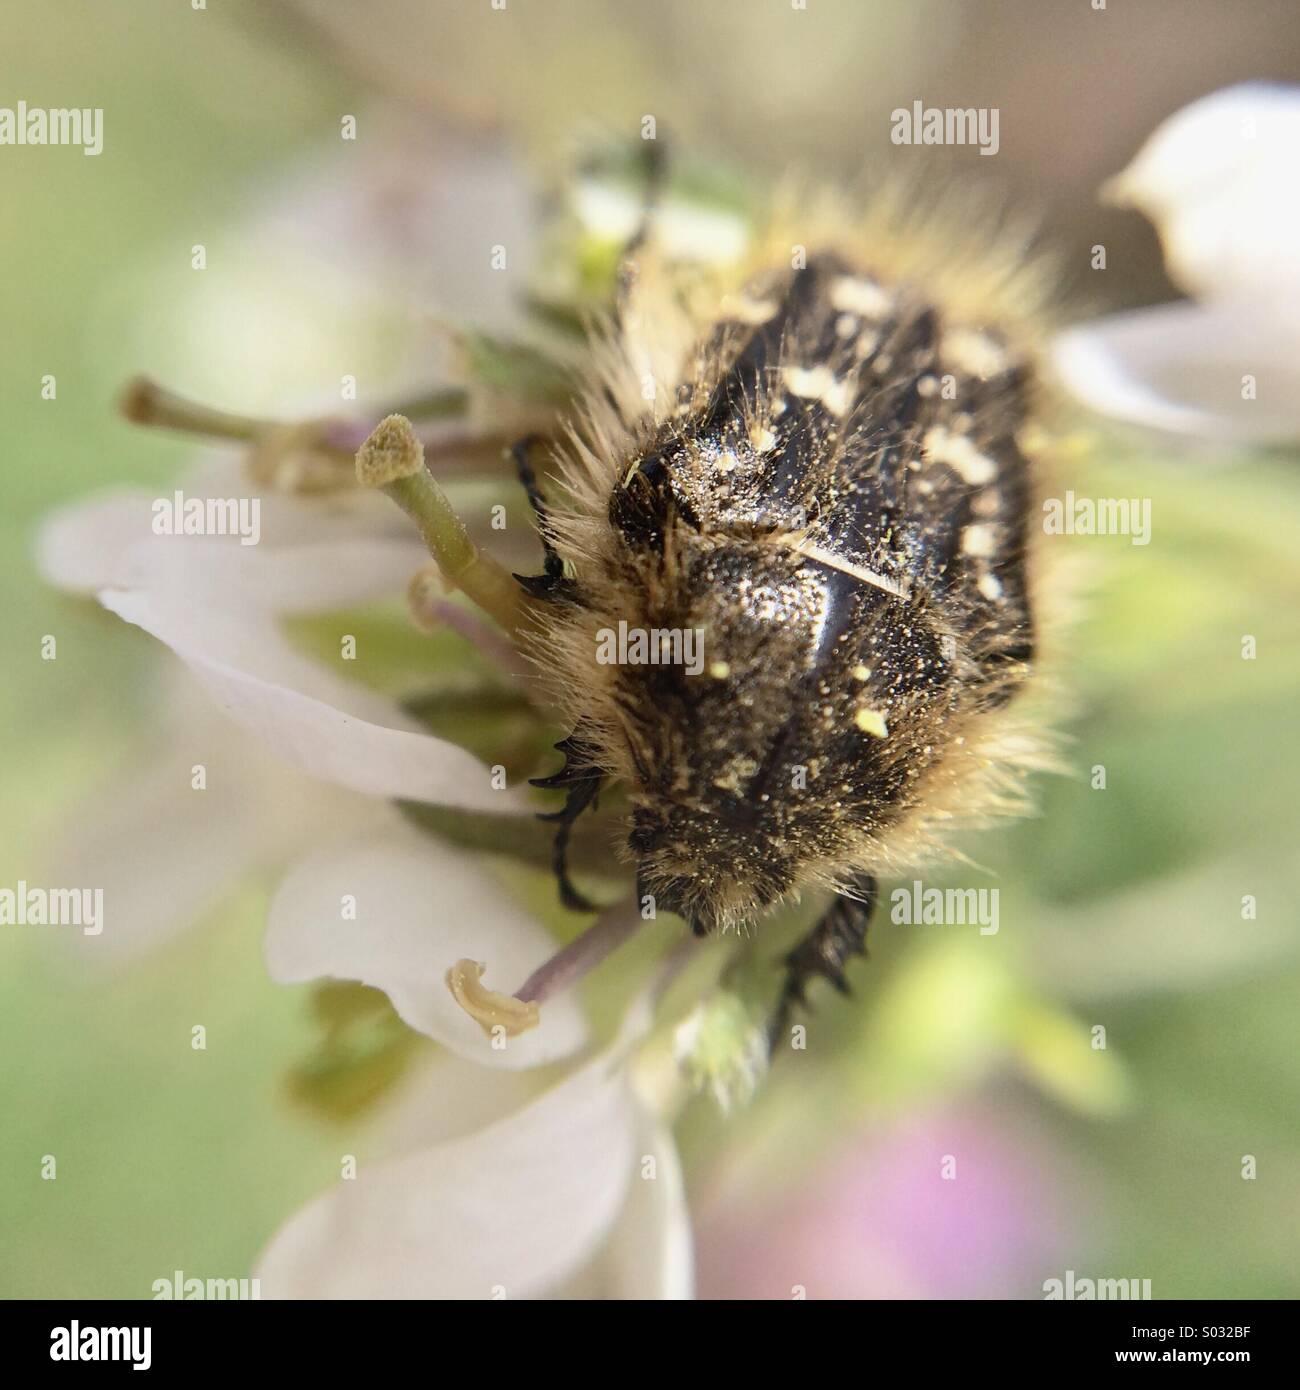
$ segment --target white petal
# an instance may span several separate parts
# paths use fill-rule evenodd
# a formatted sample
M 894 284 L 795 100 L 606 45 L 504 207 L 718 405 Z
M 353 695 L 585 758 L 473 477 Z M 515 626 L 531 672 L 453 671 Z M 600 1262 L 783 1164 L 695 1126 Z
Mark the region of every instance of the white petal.
M 1278 297 L 1294 318 L 1300 318 L 1300 182 L 1296 171 L 1300 145 L 1300 87 L 1246 83 L 1220 91 L 1180 110 L 1157 129 L 1127 169 L 1108 186 L 1113 199 L 1137 206 L 1150 216 L 1159 230 L 1171 278 L 1187 292 L 1203 297 L 1237 294 Z
M 643 1108 L 638 1117 L 636 1168 L 622 1212 L 604 1248 L 592 1263 L 558 1292 L 565 1298 L 653 1301 L 691 1299 L 694 1291 L 694 1260 L 693 1239 L 680 1164 L 671 1132 Z
M 272 613 L 316 613 L 399 589 L 422 555 L 412 543 L 360 538 L 328 544 L 261 549 L 214 538 L 153 536 L 112 559 L 117 586 L 100 593 L 103 605 L 164 641 L 183 659 L 231 718 L 266 741 L 283 759 L 318 778 L 373 795 L 426 801 L 502 814 L 524 809 L 517 791 L 493 789 L 488 769 L 459 747 L 426 734 L 389 699 L 338 676 L 295 652 L 276 629 Z
M 386 290 L 427 313 L 468 322 L 493 331 L 510 331 L 521 326 L 520 293 L 533 259 L 535 211 L 526 178 L 501 145 L 489 140 L 464 139 L 422 121 L 381 132 L 364 162 L 337 153 L 337 142 L 317 166 L 288 186 L 277 185 L 274 203 L 252 229 L 259 249 L 298 263 L 306 257 L 317 274 L 371 296 Z M 439 19 L 415 11 L 408 18 L 422 33 L 437 35 Z M 349 54 L 364 40 L 350 14 L 344 20 Z M 507 249 L 504 268 L 493 270 L 489 252 L 497 244 Z M 371 113 L 372 132 L 380 118 Z
M 519 1112 L 476 1133 L 362 1170 L 301 1210 L 277 1234 L 255 1268 L 264 1296 L 308 1298 L 519 1298 L 541 1294 L 567 1277 L 596 1251 L 620 1212 L 636 1160 L 636 1104 L 624 1069 L 602 1056 Z
M 442 1050 L 425 1066 L 403 1081 L 377 1108 L 374 1127 L 384 1157 L 406 1154 L 476 1133 L 522 1109 L 547 1089 L 538 1071 L 489 1068 Z
M 113 488 L 60 509 L 44 521 L 37 535 L 36 554 L 37 568 L 46 581 L 59 589 L 90 595 L 120 577 L 122 558 L 132 547 L 149 538 L 153 494 L 136 488 Z
M 372 493 L 347 493 L 332 497 L 299 498 L 257 493 L 242 475 L 241 464 L 232 455 L 212 455 L 205 458 L 174 486 L 155 492 L 139 488 L 112 488 L 97 492 L 55 511 L 42 525 L 36 543 L 37 566 L 46 581 L 65 590 L 89 594 L 104 588 L 125 586 L 151 555 L 162 565 L 179 552 L 190 562 L 227 552 L 251 567 L 269 552 L 295 546 L 315 546 L 370 540 L 377 555 L 381 541 L 393 547 L 389 585 L 399 591 L 411 571 L 428 559 L 405 518 L 387 499 Z M 215 498 L 257 504 L 259 538 L 255 546 L 244 546 L 237 535 L 169 536 L 154 532 L 155 507 L 161 503 L 172 509 L 177 491 L 186 500 Z M 345 587 L 354 573 L 352 565 L 334 565 L 344 602 L 358 601 L 376 590 L 366 575 L 356 595 Z
M 185 497 L 218 498 L 258 497 L 261 504 L 261 538 L 258 549 L 358 539 L 412 540 L 411 522 L 386 496 L 370 490 L 352 489 L 324 495 L 301 495 L 260 489 L 249 479 L 243 450 L 207 449 L 200 452 L 173 488 L 165 489 L 162 495 L 169 498 L 178 487 Z M 303 411 L 303 418 L 337 412 L 337 399 L 318 402 Z M 286 406 L 285 416 L 297 418 Z
M 643 1111 L 640 1129 L 641 1157 L 655 1157 L 655 1179 L 644 1178 L 640 1169 L 604 1257 L 610 1272 L 610 1297 L 621 1299 L 684 1300 L 693 1296 L 693 1239 L 680 1164 L 671 1131 Z
M 98 963 L 147 952 L 215 906 L 251 871 L 266 843 L 270 818 L 248 802 L 243 779 L 227 782 L 213 765 L 213 785 L 201 793 L 191 789 L 194 754 L 175 751 L 128 779 L 125 775 L 74 808 L 75 825 L 50 848 L 49 861 L 57 882 L 95 885 L 104 892 L 104 930 L 82 949 Z
M 461 748 L 419 731 L 393 701 L 345 681 L 295 653 L 278 633 L 270 616 L 249 604 L 231 607 L 200 589 L 178 589 L 107 590 L 99 596 L 103 605 L 156 636 L 185 661 L 227 715 L 268 744 L 284 760 L 318 778 L 375 796 L 417 800 L 500 814 L 524 811 L 524 801 L 516 789 L 493 790 L 489 770 Z M 291 565 L 278 573 L 281 600 L 288 603 L 306 576 Z M 321 575 L 321 589 L 331 589 L 331 580 Z M 311 601 L 299 592 L 298 603 Z
M 117 561 L 115 580 L 104 588 L 157 591 L 192 605 L 226 609 L 236 619 L 245 612 L 317 613 L 401 592 L 411 576 L 429 556 L 413 538 L 400 541 L 364 537 L 262 549 L 205 537 L 160 537 L 131 549 Z
M 280 887 L 272 904 L 266 949 L 269 972 L 281 984 L 329 977 L 356 980 L 384 990 L 403 1019 L 461 1056 L 493 1067 L 522 1068 L 551 1061 L 576 1051 L 586 1041 L 586 1027 L 571 993 L 561 994 L 542 1005 L 540 1025 L 495 1049 L 481 1027 L 457 1005 L 446 984 L 446 971 L 461 958 L 485 962 L 484 985 L 509 995 L 557 949 L 554 941 L 531 914 L 502 889 L 475 857 L 415 831 L 388 816 L 382 829 L 359 842 L 318 851 L 296 867 Z M 355 899 L 356 920 L 343 919 L 344 898 Z
M 73 810 L 74 825 L 51 846 L 48 862 L 59 871 L 55 881 L 94 885 L 104 891 L 104 927 L 101 935 L 86 939 L 81 953 L 99 963 L 127 961 L 155 947 L 217 905 L 258 867 L 269 865 L 330 818 L 334 830 L 348 807 L 323 796 L 319 786 L 278 767 L 274 779 L 252 773 L 246 741 L 228 736 L 217 746 L 211 741 L 154 757 L 147 769 L 119 777 Z M 192 789 L 192 767 L 201 760 L 209 778 L 203 791 Z
M 1205 306 L 1182 303 L 1106 317 L 1061 334 L 1053 347 L 1054 367 L 1063 384 L 1085 404 L 1104 414 L 1155 428 L 1217 440 L 1261 443 L 1300 440 L 1300 333 L 1244 304 L 1221 303 Z M 1254 383 L 1255 399 L 1243 399 L 1243 383 L 1248 376 Z

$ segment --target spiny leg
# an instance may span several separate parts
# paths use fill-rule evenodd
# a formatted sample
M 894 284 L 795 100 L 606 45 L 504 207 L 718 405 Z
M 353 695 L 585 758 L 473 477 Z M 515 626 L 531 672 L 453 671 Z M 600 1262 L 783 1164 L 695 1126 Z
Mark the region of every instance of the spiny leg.
M 843 995 L 851 992 L 843 970 L 852 956 L 865 955 L 867 929 L 879 895 L 875 876 L 863 875 L 853 885 L 853 896 L 839 895 L 809 933 L 785 958 L 786 976 L 768 1030 L 769 1051 L 773 1052 L 788 1031 L 795 1007 L 806 1006 L 806 988 L 812 980 L 819 977 L 828 981 Z
M 566 790 L 566 802 L 559 812 L 539 814 L 539 819 L 557 824 L 552 856 L 552 869 L 555 874 L 562 904 L 571 911 L 593 911 L 595 907 L 574 888 L 568 873 L 567 855 L 569 839 L 575 822 L 589 805 L 594 806 L 604 779 L 604 773 L 590 761 L 589 751 L 576 735 L 570 735 L 554 746 L 565 755 L 564 767 L 548 777 L 531 779 L 531 785 L 548 790 Z
M 516 442 L 511 451 L 519 481 L 525 492 L 536 519 L 539 538 L 543 547 L 544 571 L 540 576 L 513 575 L 515 579 L 531 597 L 547 601 L 563 598 L 573 585 L 564 576 L 563 561 L 554 548 L 547 529 L 547 504 L 531 462 L 531 449 L 546 442 L 543 435 L 530 434 Z

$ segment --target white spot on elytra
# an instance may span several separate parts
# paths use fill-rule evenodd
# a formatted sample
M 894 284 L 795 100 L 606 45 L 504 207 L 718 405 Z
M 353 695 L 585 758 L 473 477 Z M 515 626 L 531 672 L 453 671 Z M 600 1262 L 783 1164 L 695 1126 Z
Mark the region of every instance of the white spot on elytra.
M 942 426 L 934 426 L 925 434 L 923 445 L 926 455 L 933 460 L 951 467 L 970 486 L 981 486 L 993 480 L 997 472 L 996 462 L 975 448 L 967 436 L 951 433 Z
M 988 557 L 994 553 L 996 546 L 996 527 L 986 524 L 973 524 L 965 528 L 962 539 L 962 551 L 972 557 Z
M 881 711 L 872 709 L 861 708 L 856 711 L 854 718 L 854 723 L 859 730 L 876 738 L 883 739 L 888 736 L 888 728 L 886 720 Z
M 729 320 L 741 322 L 750 325 L 759 325 L 769 322 L 779 310 L 779 302 L 774 299 L 755 299 L 746 295 L 734 295 L 726 297 L 722 306 L 722 317 Z
M 874 319 L 884 318 L 890 311 L 893 303 L 891 296 L 878 285 L 867 279 L 848 276 L 842 276 L 833 281 L 830 288 L 830 301 L 834 308 L 844 312 L 857 314 Z
M 841 417 L 847 413 L 854 400 L 854 391 L 850 382 L 836 378 L 828 367 L 822 366 L 807 368 L 792 366 L 783 369 L 782 377 L 784 384 L 791 393 L 802 398 L 818 400 L 836 417 Z
M 1010 360 L 1006 351 L 985 333 L 967 329 L 953 329 L 944 336 L 942 344 L 942 356 L 961 370 L 984 379 L 997 375 L 1007 370 Z
M 1001 598 L 1003 594 L 1003 587 L 999 579 L 991 573 L 985 572 L 977 582 L 977 589 L 983 597 L 991 601 L 995 601 Z

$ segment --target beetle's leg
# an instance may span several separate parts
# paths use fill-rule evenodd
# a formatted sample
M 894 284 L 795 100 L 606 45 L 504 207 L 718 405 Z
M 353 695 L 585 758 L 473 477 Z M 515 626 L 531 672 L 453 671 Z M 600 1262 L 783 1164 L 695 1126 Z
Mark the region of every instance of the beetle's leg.
M 594 911 L 594 906 L 574 888 L 568 874 L 567 856 L 568 844 L 574 823 L 589 805 L 594 806 L 604 779 L 604 773 L 590 762 L 587 747 L 571 734 L 554 746 L 565 755 L 565 763 L 560 771 L 544 778 L 531 779 L 531 784 L 544 789 L 566 791 L 566 801 L 560 811 L 540 814 L 539 819 L 556 823 L 557 827 L 552 856 L 552 867 L 555 874 L 562 904 L 572 911 Z
M 533 597 L 548 601 L 554 601 L 571 595 L 572 583 L 565 578 L 562 559 L 554 548 L 547 527 L 547 505 L 531 462 L 531 452 L 536 446 L 545 442 L 544 435 L 530 434 L 516 442 L 511 451 L 519 481 L 524 490 L 537 521 L 537 531 L 543 548 L 544 560 L 544 573 L 539 576 L 513 575 L 517 582 Z
M 806 988 L 812 980 L 819 977 L 828 980 L 841 994 L 851 992 L 843 970 L 852 956 L 865 954 L 867 929 L 877 901 L 878 887 L 874 876 L 864 875 L 855 882 L 853 895 L 839 895 L 809 933 L 785 958 L 786 977 L 769 1025 L 769 1049 L 772 1053 L 786 1038 L 795 1007 L 806 1006 Z

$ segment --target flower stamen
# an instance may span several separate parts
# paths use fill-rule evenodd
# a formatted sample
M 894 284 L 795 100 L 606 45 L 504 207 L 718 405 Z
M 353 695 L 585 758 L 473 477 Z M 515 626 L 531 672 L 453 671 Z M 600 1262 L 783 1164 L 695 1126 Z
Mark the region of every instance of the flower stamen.
M 507 1037 L 514 1037 L 537 1026 L 541 1018 L 537 1003 L 502 994 L 483 985 L 481 979 L 486 968 L 483 963 L 462 958 L 447 971 L 446 980 L 451 993 L 463 1010 L 479 1023 L 491 1038 L 499 1027 Z
M 592 926 L 552 956 L 532 974 L 516 993 L 516 999 L 537 1003 L 575 984 L 632 935 L 643 924 L 636 902 L 628 902 L 601 912 Z
M 480 984 L 486 965 L 463 958 L 446 972 L 447 986 L 459 1005 L 491 1035 L 500 1027 L 508 1038 L 538 1026 L 541 1002 L 575 984 L 634 933 L 642 921 L 636 902 L 628 902 L 601 912 L 592 926 L 545 961 L 513 996 L 501 994 Z
M 428 550 L 446 579 L 513 635 L 529 623 L 532 605 L 521 587 L 500 564 L 477 548 L 453 507 L 424 464 L 424 448 L 409 420 L 400 415 L 390 415 L 376 426 L 356 454 L 356 477 L 363 486 L 378 488 L 398 504 L 418 528 Z

